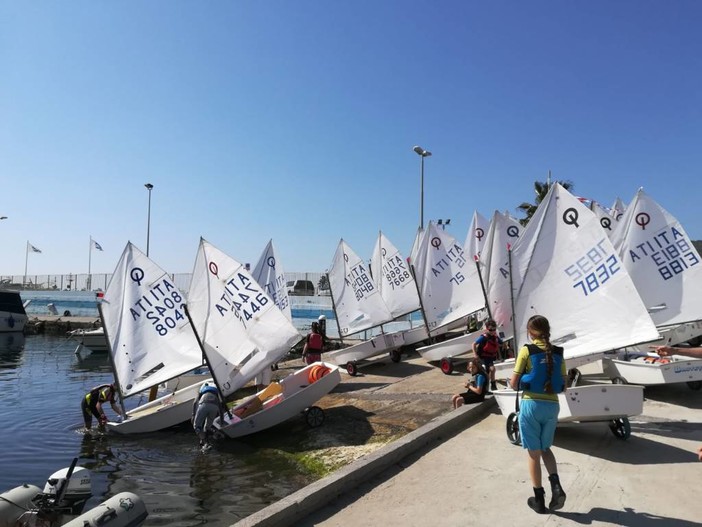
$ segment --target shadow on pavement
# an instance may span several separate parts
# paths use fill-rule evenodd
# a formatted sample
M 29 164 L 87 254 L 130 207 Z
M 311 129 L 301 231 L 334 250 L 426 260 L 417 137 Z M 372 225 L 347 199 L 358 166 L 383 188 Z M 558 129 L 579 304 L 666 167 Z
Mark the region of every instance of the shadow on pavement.
M 579 524 L 588 525 L 605 523 L 627 527 L 692 527 L 699 526 L 700 523 L 668 517 L 654 515 L 644 512 L 638 512 L 630 508 L 626 508 L 623 510 L 616 510 L 596 507 L 592 509 L 587 513 L 579 513 L 569 512 L 565 513 L 555 512 L 552 514 L 561 518 L 567 519 Z

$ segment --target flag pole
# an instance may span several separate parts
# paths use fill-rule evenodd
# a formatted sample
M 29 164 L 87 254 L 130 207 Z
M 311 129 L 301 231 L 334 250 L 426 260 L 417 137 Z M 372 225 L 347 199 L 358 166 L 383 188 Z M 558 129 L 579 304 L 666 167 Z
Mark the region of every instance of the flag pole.
M 23 282 L 23 286 L 26 287 L 27 275 L 28 262 L 29 244 L 28 240 L 27 239 L 26 251 L 25 262 L 25 266 Z
M 87 289 L 91 291 L 91 258 L 93 243 L 92 237 L 90 234 L 89 249 L 89 259 L 88 270 Z

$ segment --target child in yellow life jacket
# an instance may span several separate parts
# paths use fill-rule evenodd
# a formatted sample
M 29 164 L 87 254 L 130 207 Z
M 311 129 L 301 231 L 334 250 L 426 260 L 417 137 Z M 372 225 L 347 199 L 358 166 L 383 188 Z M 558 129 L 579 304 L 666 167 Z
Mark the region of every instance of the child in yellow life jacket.
M 89 430 L 92 425 L 92 416 L 96 417 L 100 426 L 104 426 L 108 421 L 103 409 L 103 403 L 109 402 L 113 410 L 116 413 L 121 416 L 121 412 L 116 403 L 115 395 L 116 391 L 114 384 L 104 384 L 94 388 L 82 398 L 81 407 L 84 420 L 85 428 Z

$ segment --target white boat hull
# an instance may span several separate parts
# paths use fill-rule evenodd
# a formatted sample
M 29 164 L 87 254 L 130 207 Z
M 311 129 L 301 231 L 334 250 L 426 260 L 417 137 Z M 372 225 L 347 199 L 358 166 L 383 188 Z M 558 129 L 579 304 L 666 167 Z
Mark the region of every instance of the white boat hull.
M 427 346 L 417 348 L 417 351 L 423 359 L 429 362 L 435 361 L 439 361 L 444 358 L 450 358 L 467 357 L 473 355 L 472 346 L 475 341 L 481 333 L 481 331 L 477 331 L 471 333 L 459 336 Z
M 560 409 L 558 419 L 558 423 L 598 421 L 605 421 L 642 414 L 643 410 L 643 386 L 607 384 L 595 384 L 569 388 L 563 393 L 559 394 Z M 515 410 L 515 402 L 516 392 L 512 390 L 498 390 L 493 393 L 502 414 L 506 417 Z
M 603 359 L 603 372 L 611 379 L 621 378 L 626 383 L 641 385 L 656 385 L 689 382 L 697 382 L 702 381 L 702 359 L 692 359 L 681 356 L 673 356 L 671 361 L 666 363 L 659 361 L 654 363 L 646 362 L 644 355 L 627 360 L 607 358 Z
M 241 437 L 270 428 L 304 411 L 337 386 L 341 380 L 340 369 L 334 365 L 324 362 L 316 362 L 288 376 L 281 381 L 282 393 L 264 401 L 261 410 L 241 420 L 233 422 L 229 414 L 225 414 L 223 423 L 215 420 L 215 427 L 231 438 Z M 309 383 L 309 371 L 316 365 L 322 365 L 332 370 L 314 383 Z M 235 411 L 244 407 L 265 390 L 245 400 L 231 410 L 232 416 Z
M 350 362 L 355 362 L 367 359 L 387 353 L 402 346 L 403 342 L 401 334 L 395 333 L 390 334 L 381 334 L 370 339 L 348 347 L 330 352 L 324 353 L 324 360 L 336 365 L 341 366 L 345 365 Z
M 127 418 L 121 422 L 108 422 L 107 427 L 109 431 L 121 434 L 135 434 L 152 432 L 165 429 L 186 422 L 191 418 L 194 403 L 199 394 L 200 382 L 192 385 L 147 403 L 127 412 Z
M 77 329 L 68 333 L 68 335 L 71 339 L 75 340 L 82 346 L 88 348 L 94 352 L 108 352 L 108 347 L 103 328 L 99 328 L 92 330 Z

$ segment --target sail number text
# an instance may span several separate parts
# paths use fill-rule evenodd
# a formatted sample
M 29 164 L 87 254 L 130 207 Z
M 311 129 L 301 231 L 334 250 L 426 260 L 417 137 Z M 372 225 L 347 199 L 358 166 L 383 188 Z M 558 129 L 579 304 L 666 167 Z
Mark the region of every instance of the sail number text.
M 615 254 L 608 254 L 604 246 L 605 240 L 603 239 L 564 270 L 567 275 L 572 278 L 574 288 L 578 289 L 586 296 L 595 291 L 621 269 L 620 263 Z
M 668 280 L 676 276 L 700 262 L 698 255 L 689 242 L 684 233 L 674 227 L 655 234 L 649 239 L 629 249 L 629 255 L 633 264 L 645 261 L 651 261 L 656 267 L 663 280 Z
M 224 316 L 231 311 L 244 325 L 250 320 L 268 304 L 269 300 L 265 294 L 254 280 L 242 273 L 236 273 L 226 282 L 224 291 L 220 298 L 214 305 L 221 316 Z
M 137 320 L 143 315 L 149 320 L 157 333 L 161 336 L 166 336 L 171 329 L 175 329 L 179 324 L 186 320 L 183 311 L 183 297 L 173 283 L 165 279 L 160 282 L 156 283 L 150 287 L 148 291 L 139 298 L 130 309 L 133 321 Z
M 385 264 L 382 267 L 383 274 L 387 282 L 393 290 L 397 287 L 403 286 L 406 282 L 410 280 L 411 276 L 406 267 L 405 263 L 401 257 L 396 254 L 386 260 Z

